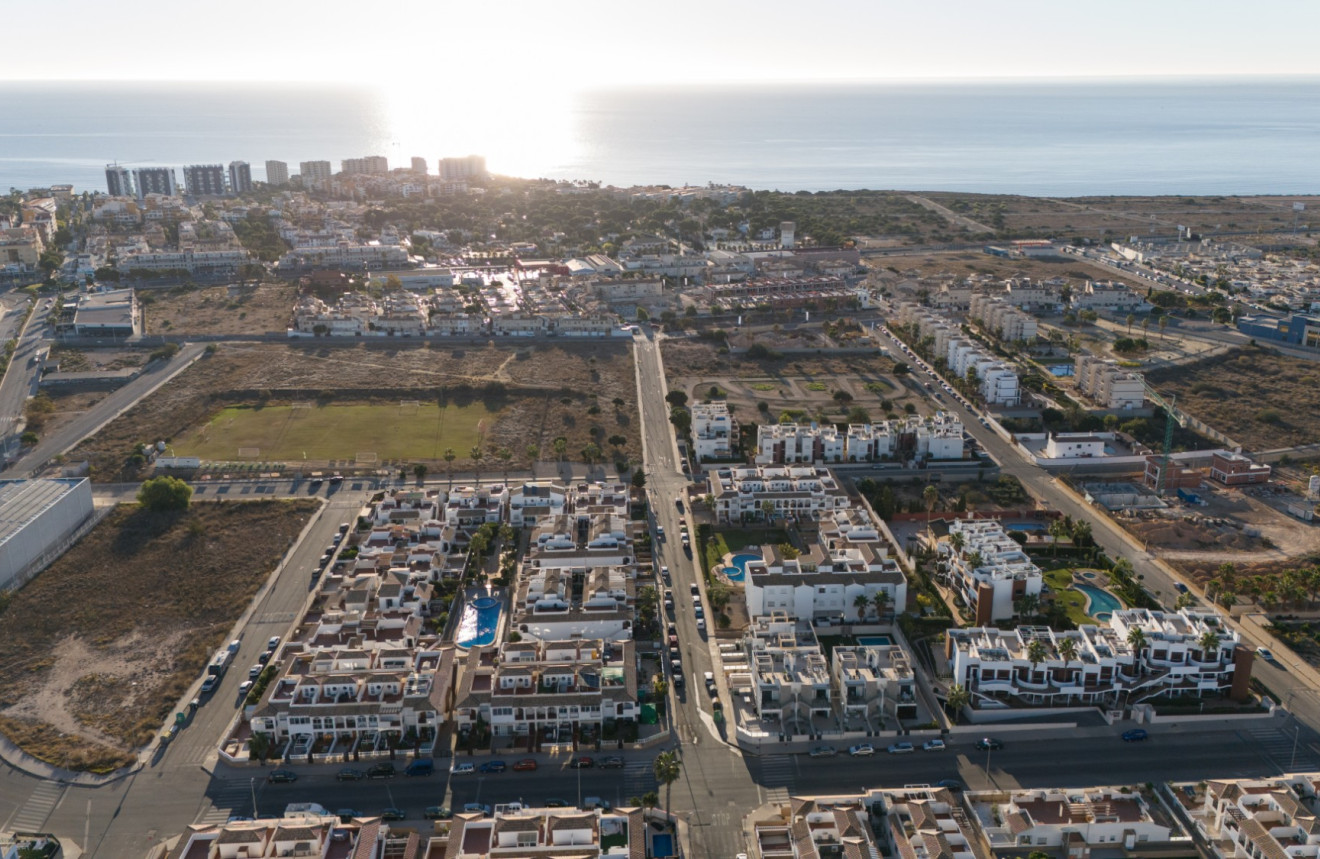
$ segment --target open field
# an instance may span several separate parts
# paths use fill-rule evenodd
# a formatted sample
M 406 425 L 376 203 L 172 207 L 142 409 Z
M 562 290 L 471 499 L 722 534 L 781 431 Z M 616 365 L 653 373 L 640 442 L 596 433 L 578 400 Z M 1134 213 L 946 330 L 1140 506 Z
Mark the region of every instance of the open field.
M 74 769 L 110 770 L 132 761 L 133 751 L 149 742 L 205 665 L 276 564 L 292 536 L 298 534 L 318 506 L 314 500 L 195 504 L 184 514 L 154 514 L 130 505 L 121 506 L 42 574 L 13 595 L 11 604 L 0 616 L 0 687 L 5 690 L 0 717 L 0 729 L 32 756 Z
M 1178 407 L 1223 432 L 1249 450 L 1265 450 L 1311 444 L 1317 441 L 1315 418 L 1320 412 L 1320 367 L 1280 355 L 1267 349 L 1242 349 L 1173 368 L 1152 370 L 1147 373 L 1147 380 L 1164 395 L 1176 394 Z
M 291 284 L 270 283 L 257 286 L 176 287 L 168 290 L 141 290 L 138 294 L 143 305 L 146 334 L 246 334 L 284 331 L 288 326 L 297 297 L 297 287 Z
M 1124 283 L 1144 293 L 1148 285 L 1093 264 L 1086 260 L 1072 257 L 1049 259 L 1010 259 L 993 256 L 980 251 L 957 251 L 898 257 L 870 261 L 873 266 L 878 268 L 877 278 L 897 278 L 935 277 L 948 274 L 962 279 L 970 275 L 986 275 L 999 279 L 1027 277 L 1036 280 L 1047 280 L 1058 277 L 1066 278 L 1079 285 L 1088 280 L 1111 280 Z
M 462 405 L 410 400 L 405 403 L 311 404 L 309 408 L 281 405 L 225 407 L 208 422 L 187 433 L 172 446 L 178 456 L 197 456 L 205 460 L 257 459 L 270 460 L 352 460 L 361 452 L 372 452 L 379 460 L 441 459 L 447 447 L 466 456 L 473 446 L 480 444 L 485 425 L 493 425 L 500 415 L 482 403 Z
M 509 450 L 511 469 L 531 465 L 530 445 L 536 445 L 540 459 L 553 459 L 556 439 L 563 439 L 564 458 L 577 459 L 592 442 L 601 450 L 601 459 L 641 461 L 632 344 L 605 342 L 459 348 L 435 344 L 402 348 L 388 343 L 342 347 L 273 344 L 227 345 L 203 359 L 70 452 L 71 460 L 88 459 L 95 480 L 115 480 L 124 474 L 135 444 L 186 440 L 225 408 L 262 405 L 268 408 L 310 402 L 320 405 L 399 407 L 400 400 L 417 400 L 421 406 L 485 410 L 489 415 L 482 440 L 488 466 L 500 449 Z M 355 419 L 359 433 L 350 445 L 349 457 L 383 446 L 388 429 Z M 439 423 L 433 421 L 424 448 L 397 458 L 414 463 L 430 453 L 453 445 L 458 455 L 454 468 L 465 469 L 471 445 L 440 444 L 433 435 Z M 262 447 L 261 460 L 271 459 L 261 443 L 243 446 Z

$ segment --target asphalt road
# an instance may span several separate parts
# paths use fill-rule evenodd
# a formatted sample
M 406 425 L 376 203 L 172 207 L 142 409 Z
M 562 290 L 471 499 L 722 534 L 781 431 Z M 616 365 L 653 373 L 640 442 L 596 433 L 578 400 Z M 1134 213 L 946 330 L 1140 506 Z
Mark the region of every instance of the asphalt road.
M 0 342 L 15 338 L 22 331 L 9 367 L 0 383 L 0 462 L 6 461 L 7 456 L 17 452 L 26 400 L 35 393 L 38 370 L 32 359 L 43 346 L 47 311 L 44 300 L 36 306 L 24 330 L 22 326 L 27 303 L 5 313 L 4 326 L 6 335 Z

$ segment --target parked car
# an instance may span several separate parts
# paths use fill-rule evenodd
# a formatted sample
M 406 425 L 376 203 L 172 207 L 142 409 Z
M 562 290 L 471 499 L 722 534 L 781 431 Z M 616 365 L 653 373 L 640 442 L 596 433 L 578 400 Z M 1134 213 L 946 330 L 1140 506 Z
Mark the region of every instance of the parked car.
M 584 799 L 581 806 L 584 811 L 591 811 L 599 808 L 605 811 L 610 811 L 612 806 L 609 801 L 597 796 L 589 796 Z
M 384 808 L 380 814 L 382 820 L 391 821 L 406 820 L 406 814 L 403 810 L 396 808 Z
M 716 696 L 718 693 L 718 689 L 713 672 L 704 672 L 704 679 L 708 693 L 712 696 Z
M 569 806 L 566 800 L 551 798 L 544 801 L 543 805 L 547 808 L 565 808 Z
M 360 816 L 359 812 L 350 808 L 339 808 L 336 813 L 339 818 L 341 823 L 350 823 L 354 819 Z M 346 841 L 348 834 L 346 830 L 340 830 L 336 829 L 331 840 L 342 841 Z M 340 838 L 340 833 L 344 834 Z
M 1002 741 L 989 737 L 978 740 L 975 744 L 976 750 L 1000 750 L 1004 748 Z
M 254 684 L 254 681 L 250 680 L 244 680 L 238 688 L 238 694 L 240 699 L 246 699 Z
M 426 820 L 446 820 L 452 818 L 452 812 L 449 806 L 431 806 L 426 808 L 423 815 Z
M 534 771 L 538 769 L 538 764 L 536 760 L 531 758 L 524 758 L 514 763 L 512 769 L 515 771 Z
M 911 742 L 898 742 L 888 746 L 887 751 L 890 754 L 904 754 L 914 752 L 915 748 Z
M 671 674 L 675 677 L 682 676 L 683 672 L 681 662 L 677 659 L 673 659 L 671 662 Z
M 265 667 L 261 664 L 256 664 L 250 667 L 248 677 L 253 680 L 259 677 Z
M 941 739 L 930 739 L 922 744 L 922 749 L 925 751 L 942 751 L 947 748 L 945 742 Z
M 267 649 L 272 651 L 278 647 L 281 642 L 281 636 L 273 636 L 268 639 L 267 645 Z
M 434 761 L 431 759 L 418 759 L 411 762 L 405 769 L 405 775 L 411 777 L 421 777 L 433 775 L 434 770 Z
M 690 584 L 690 591 L 691 595 L 695 596 L 699 596 L 699 586 L 695 583 Z
M 468 762 L 460 763 L 456 762 L 452 766 L 450 771 L 452 776 L 471 775 L 475 773 L 475 767 L 473 763 Z
M 270 772 L 267 777 L 268 783 L 291 783 L 296 781 L 298 777 L 294 771 L 283 769 L 278 769 Z
M 491 806 L 473 802 L 465 804 L 463 808 L 464 813 L 489 815 L 492 813 Z
M 851 746 L 849 749 L 849 754 L 854 757 L 859 756 L 869 756 L 874 755 L 875 751 L 874 747 L 870 744 L 865 743 Z
M 1255 652 L 1259 657 L 1268 662 L 1272 662 L 1274 659 L 1272 652 L 1268 648 L 1262 647 L 1258 647 Z
M 367 777 L 370 779 L 393 778 L 397 773 L 395 767 L 389 763 L 382 763 L 371 766 L 367 771 Z
M 482 763 L 478 769 L 480 773 L 504 773 L 507 769 L 507 763 L 501 760 L 494 760 Z
M 670 577 L 670 571 L 668 566 L 661 566 L 661 572 L 662 578 L 668 581 Z
M 959 792 L 963 790 L 965 786 L 959 779 L 953 778 L 948 778 L 937 781 L 935 784 L 936 787 L 944 788 L 954 792 Z
M 212 693 L 219 684 L 221 678 L 217 675 L 207 675 L 204 679 L 200 688 L 201 693 L 206 694 Z
M 813 747 L 809 752 L 809 756 L 815 758 L 828 757 L 832 757 L 836 755 L 837 751 L 833 746 L 827 745 Z
M 361 769 L 347 767 L 340 770 L 336 775 L 336 779 L 342 781 L 356 781 L 364 779 L 366 775 L 365 771 Z
M 588 756 L 579 756 L 570 761 L 569 768 L 578 769 L 586 769 L 594 767 L 594 759 Z
M 258 656 L 259 663 L 263 665 L 267 664 L 273 656 L 273 650 L 267 650 Z
M 696 620 L 696 626 L 698 631 L 702 633 L 706 632 L 706 623 L 704 617 L 698 616 Z
M 1133 729 L 1123 733 L 1121 737 L 1124 742 L 1134 742 L 1143 741 L 1148 738 L 1148 732 L 1144 729 Z
M 623 758 L 619 756 L 608 756 L 600 759 L 599 766 L 606 769 L 621 768 L 625 767 L 625 762 Z

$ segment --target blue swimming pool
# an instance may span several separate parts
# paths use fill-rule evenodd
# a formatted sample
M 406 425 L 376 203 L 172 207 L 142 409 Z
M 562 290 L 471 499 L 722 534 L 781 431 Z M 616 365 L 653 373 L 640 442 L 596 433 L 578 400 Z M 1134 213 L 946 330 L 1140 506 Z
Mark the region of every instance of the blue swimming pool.
M 464 609 L 455 638 L 455 643 L 460 647 L 465 648 L 485 646 L 493 643 L 497 632 L 501 610 L 500 601 L 492 597 L 480 597 L 469 602 Z
M 1109 620 L 1113 612 L 1121 609 L 1122 605 L 1120 601 L 1107 591 L 1090 585 L 1074 584 L 1073 588 L 1085 594 L 1088 598 L 1087 613 L 1096 620 L 1105 621 Z
M 725 566 L 725 574 L 732 581 L 743 581 L 746 575 L 746 566 L 750 562 L 763 560 L 761 556 L 757 554 L 747 553 L 740 553 L 730 557 L 730 566 Z
M 1005 531 L 1019 531 L 1023 532 L 1036 531 L 1042 531 L 1046 530 L 1045 524 L 1038 522 L 1013 522 L 1011 523 L 1003 523 L 1003 527 Z
M 875 635 L 873 636 L 857 636 L 856 639 L 859 645 L 866 646 L 885 646 L 894 644 L 891 637 L 886 635 Z
M 669 833 L 658 833 L 652 835 L 652 856 L 657 859 L 674 856 L 673 843 L 673 836 Z

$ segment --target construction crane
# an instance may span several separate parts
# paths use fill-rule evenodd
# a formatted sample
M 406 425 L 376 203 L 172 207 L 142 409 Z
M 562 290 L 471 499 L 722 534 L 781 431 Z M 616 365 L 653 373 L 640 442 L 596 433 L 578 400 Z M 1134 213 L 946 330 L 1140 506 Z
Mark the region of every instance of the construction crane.
M 1187 423 L 1187 416 L 1176 409 L 1176 396 L 1170 396 L 1167 400 L 1161 395 L 1143 379 L 1142 383 L 1146 397 L 1166 412 L 1166 422 L 1164 438 L 1157 484 L 1157 494 L 1161 496 L 1165 493 L 1165 483 L 1171 455 L 1173 429 L 1175 424 L 1185 427 Z

